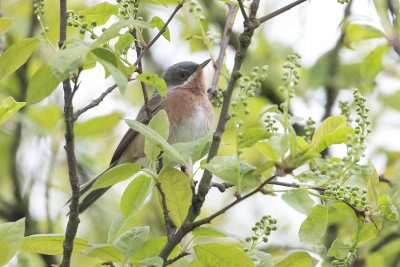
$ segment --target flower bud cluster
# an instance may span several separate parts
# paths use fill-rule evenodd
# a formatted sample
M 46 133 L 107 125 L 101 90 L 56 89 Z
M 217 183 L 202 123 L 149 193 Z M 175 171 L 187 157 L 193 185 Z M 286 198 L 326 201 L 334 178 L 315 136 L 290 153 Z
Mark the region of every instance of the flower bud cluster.
M 68 26 L 72 26 L 76 28 L 80 27 L 79 33 L 82 34 L 86 34 L 84 33 L 88 32 L 92 35 L 90 35 L 91 39 L 96 39 L 97 37 L 92 30 L 93 28 L 97 26 L 97 22 L 94 20 L 91 21 L 90 24 L 86 21 L 84 15 L 80 14 L 76 14 L 73 10 L 68 10 L 67 13 L 67 24 Z
M 316 122 L 312 120 L 311 116 L 310 118 L 307 119 L 306 124 L 304 127 L 304 136 L 306 141 L 309 142 L 311 141 L 311 138 L 315 130 L 315 124 Z
M 249 253 L 258 244 L 262 242 L 267 243 L 268 241 L 268 237 L 271 233 L 271 231 L 276 231 L 277 229 L 277 220 L 273 218 L 269 215 L 265 216 L 263 216 L 260 220 L 256 222 L 254 226 L 252 227 L 253 235 L 246 238 L 245 240 L 248 245 L 244 250 L 244 252 Z
M 266 124 L 266 129 L 269 133 L 274 134 L 276 134 L 279 128 L 276 125 L 277 121 L 271 115 L 267 114 L 264 120 L 265 126 Z
M 353 120 L 350 118 L 351 111 L 350 110 L 350 106 L 348 102 L 349 101 L 342 101 L 340 99 L 339 103 L 339 106 L 341 110 L 341 115 L 345 116 L 350 124 L 351 121 Z
M 138 11 L 138 8 L 134 6 L 134 0 L 116 0 L 118 4 L 119 8 L 119 14 L 121 14 L 125 19 L 129 19 L 135 15 Z
M 189 6 L 189 12 L 194 14 L 195 16 L 199 18 L 200 21 L 204 21 L 205 20 L 205 16 L 204 16 L 202 7 L 196 2 L 198 1 L 191 0 Z
M 346 203 L 353 205 L 354 207 L 363 208 L 366 204 L 367 206 L 367 198 L 366 196 L 367 190 L 363 189 L 362 190 L 357 186 L 344 186 L 338 183 L 338 184 L 333 185 L 329 184 L 325 187 L 328 189 L 324 191 L 324 195 L 334 197 L 336 200 L 345 202 Z
M 216 108 L 221 106 L 223 102 L 223 95 L 222 90 L 221 88 L 217 88 L 216 91 L 216 95 L 212 98 L 211 102 L 214 107 L 216 107 Z
M 337 2 L 341 4 L 345 4 L 350 2 L 350 0 L 337 0 Z
M 365 139 L 365 138 L 371 131 L 370 126 L 370 122 L 368 119 L 369 108 L 365 107 L 366 98 L 362 96 L 359 90 L 355 89 L 353 93 L 353 96 L 355 100 L 356 108 L 356 112 L 358 116 L 359 117 L 354 120 L 358 124 L 355 128 L 355 132 L 358 139 L 359 143 L 363 143 Z
M 251 73 L 250 77 L 246 76 L 242 77 L 238 88 L 238 92 L 236 97 L 231 103 L 232 108 L 233 112 L 231 114 L 232 118 L 237 118 L 242 109 L 244 112 L 245 116 L 250 114 L 248 99 L 255 96 L 255 91 L 261 88 L 262 85 L 261 82 L 263 80 L 267 77 L 268 66 L 263 66 L 262 68 L 254 67 Z M 239 128 L 243 125 L 243 120 L 236 120 L 236 127 Z
M 279 88 L 280 91 L 285 94 L 285 96 L 289 99 L 293 98 L 294 96 L 294 86 L 297 85 L 300 78 L 300 74 L 299 70 L 301 67 L 300 61 L 301 57 L 299 54 L 295 53 L 287 56 L 287 62 L 283 65 L 284 71 L 282 79 L 284 85 Z
M 34 14 L 39 18 L 45 13 L 44 8 L 44 0 L 34 0 L 33 8 L 34 10 Z

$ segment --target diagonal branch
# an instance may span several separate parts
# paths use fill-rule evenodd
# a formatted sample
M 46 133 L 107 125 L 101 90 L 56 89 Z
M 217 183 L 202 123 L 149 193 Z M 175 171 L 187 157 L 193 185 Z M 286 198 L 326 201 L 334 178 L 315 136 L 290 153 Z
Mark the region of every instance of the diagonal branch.
M 138 66 L 139 62 L 140 62 L 144 55 L 149 49 L 159 38 L 166 30 L 169 24 L 172 20 L 178 11 L 182 8 L 184 1 L 180 1 L 179 3 L 170 16 L 164 25 L 156 36 L 150 41 L 148 45 L 144 47 L 134 64 L 136 66 Z
M 208 97 L 210 100 L 214 97 L 216 93 L 216 89 L 218 81 L 223 64 L 226 51 L 232 32 L 232 27 L 234 22 L 233 18 L 236 11 L 237 10 L 236 5 L 232 4 L 228 4 L 229 8 L 223 34 L 223 39 L 222 39 L 220 51 L 216 62 L 216 67 L 211 85 L 211 86 L 208 90 Z
M 163 210 L 164 220 L 167 232 L 167 236 L 168 240 L 169 240 L 176 230 L 176 227 L 169 216 L 169 211 L 166 202 L 165 193 L 162 191 L 160 183 L 157 183 L 156 186 L 160 194 L 161 198 L 162 206 Z
M 283 13 L 300 4 L 308 0 L 298 0 L 294 2 L 275 11 L 267 15 L 260 18 L 259 17 L 259 22 L 262 23 L 263 23 Z
M 243 17 L 245 22 L 245 26 L 246 25 L 250 22 L 249 17 L 248 17 L 242 1 L 243 0 L 238 0 L 238 4 Z M 232 5 L 231 3 L 230 5 Z

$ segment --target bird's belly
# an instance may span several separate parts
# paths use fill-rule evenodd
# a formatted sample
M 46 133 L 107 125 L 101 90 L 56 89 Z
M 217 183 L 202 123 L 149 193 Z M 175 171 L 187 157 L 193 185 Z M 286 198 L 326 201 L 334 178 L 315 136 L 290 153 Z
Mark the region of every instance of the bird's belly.
M 202 138 L 210 131 L 212 130 L 213 124 L 213 120 L 209 118 L 204 110 L 200 108 L 199 110 L 192 114 L 192 116 L 187 116 L 179 123 L 175 125 L 171 125 L 169 138 L 168 140 L 171 144 L 179 142 L 187 142 Z

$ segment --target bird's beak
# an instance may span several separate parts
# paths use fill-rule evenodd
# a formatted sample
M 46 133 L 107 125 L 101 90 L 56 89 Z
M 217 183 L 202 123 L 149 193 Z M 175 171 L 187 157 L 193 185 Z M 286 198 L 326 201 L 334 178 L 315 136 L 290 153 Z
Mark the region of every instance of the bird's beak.
M 207 59 L 207 60 L 200 64 L 197 70 L 202 70 L 211 60 L 212 59 Z

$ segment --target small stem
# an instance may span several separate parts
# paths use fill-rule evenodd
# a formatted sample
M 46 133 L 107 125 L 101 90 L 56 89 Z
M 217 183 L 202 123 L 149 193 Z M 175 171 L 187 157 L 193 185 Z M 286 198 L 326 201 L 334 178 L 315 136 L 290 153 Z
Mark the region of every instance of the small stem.
M 166 202 L 166 200 L 164 192 L 162 191 L 161 184 L 157 182 L 156 186 L 160 194 L 161 198 L 162 206 L 163 210 L 164 220 L 167 232 L 167 236 L 168 240 L 169 240 L 176 230 L 176 227 L 169 216 L 169 211 Z
M 250 21 L 245 10 L 242 0 L 238 0 L 238 4 L 243 17 L 245 22 L 245 25 L 247 25 L 251 22 Z
M 298 0 L 294 2 L 275 11 L 270 13 L 267 15 L 263 17 L 259 18 L 259 22 L 262 23 L 263 23 L 283 13 L 300 4 L 306 1 L 307 0 Z

